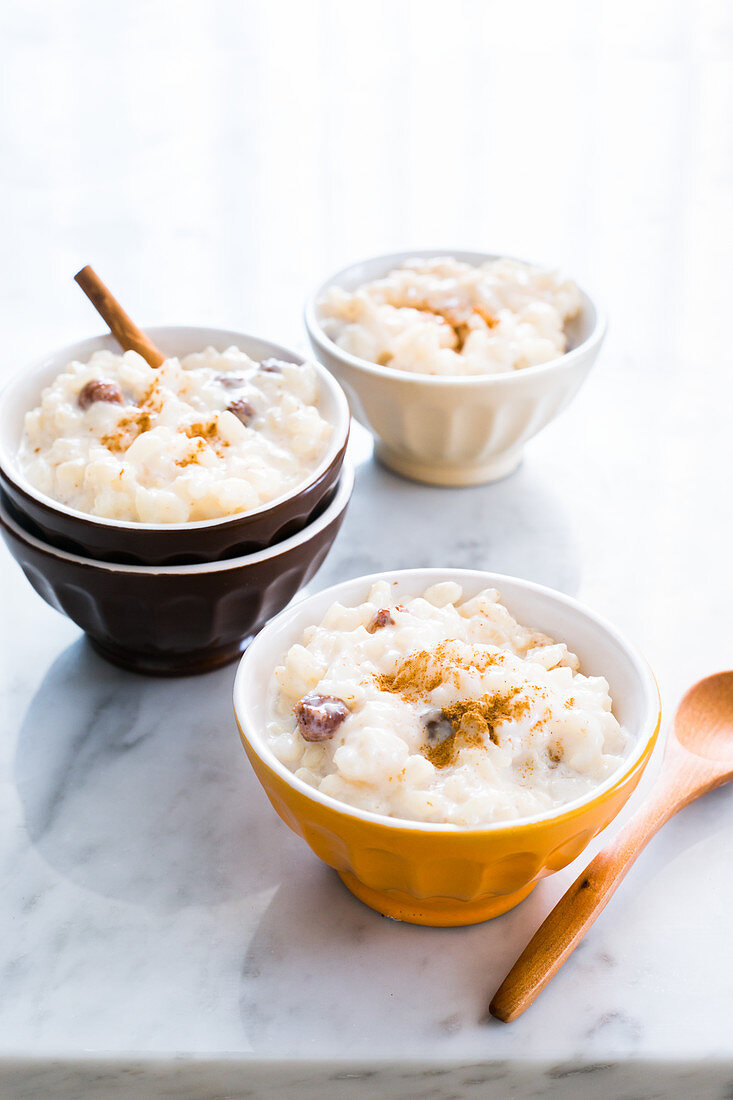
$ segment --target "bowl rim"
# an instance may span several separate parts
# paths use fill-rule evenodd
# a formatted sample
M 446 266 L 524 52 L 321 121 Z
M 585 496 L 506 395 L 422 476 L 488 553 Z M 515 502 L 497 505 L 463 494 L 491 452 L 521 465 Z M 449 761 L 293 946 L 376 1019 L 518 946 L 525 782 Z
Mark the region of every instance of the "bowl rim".
M 164 533 L 171 531 L 194 532 L 228 525 L 244 520 L 249 521 L 278 507 L 306 490 L 323 476 L 345 448 L 349 438 L 351 417 L 347 399 L 337 379 L 316 358 L 310 358 L 263 337 L 235 330 L 203 325 L 153 325 L 144 329 L 152 338 L 173 332 L 185 334 L 202 333 L 219 333 L 225 339 L 250 341 L 268 345 L 272 352 L 271 357 L 299 365 L 309 362 L 314 366 L 322 389 L 328 390 L 336 403 L 337 415 L 332 424 L 334 431 L 324 456 L 306 480 L 280 496 L 253 509 L 225 516 L 179 523 L 151 523 L 97 516 L 70 507 L 54 499 L 32 485 L 9 452 L 4 442 L 0 439 L 0 473 L 15 488 L 48 510 L 90 525 L 115 529 Z M 65 359 L 66 363 L 104 348 L 121 351 L 112 333 L 106 332 L 80 340 L 35 358 L 31 365 L 13 373 L 0 388 L 0 402 L 4 401 L 14 385 L 36 373 L 40 374 L 50 361 Z
M 607 620 L 577 600 L 555 589 L 518 577 L 481 570 L 444 567 L 420 568 L 384 571 L 346 580 L 300 599 L 269 620 L 255 638 L 240 660 L 233 687 L 233 705 L 241 739 L 267 767 L 288 785 L 307 798 L 343 815 L 387 828 L 437 834 L 461 835 L 505 832 L 580 816 L 590 804 L 605 796 L 628 779 L 657 738 L 661 721 L 661 703 L 658 685 L 647 661 L 637 648 Z M 247 731 L 256 727 L 249 717 L 248 704 L 253 694 L 248 683 L 248 670 L 253 654 L 267 644 L 268 634 L 290 616 L 299 615 L 308 603 L 328 597 L 333 601 L 350 586 L 362 585 L 366 589 L 379 580 L 394 581 L 403 578 L 423 578 L 426 586 L 441 580 L 474 580 L 480 577 L 486 579 L 486 587 L 500 587 L 502 581 L 508 581 L 529 591 L 548 596 L 592 622 L 619 645 L 631 659 L 639 678 L 644 695 L 644 719 L 640 725 L 637 743 L 615 771 L 603 782 L 581 797 L 558 807 L 521 818 L 470 825 L 442 822 L 426 822 L 388 816 L 356 807 L 325 794 L 300 780 L 275 756 L 262 731 L 257 730 L 254 740 Z
M 78 565 L 102 571 L 125 574 L 140 574 L 148 576 L 182 576 L 234 570 L 280 556 L 308 542 L 332 524 L 347 507 L 353 490 L 355 475 L 353 465 L 345 460 L 339 477 L 335 494 L 326 509 L 314 520 L 294 535 L 263 550 L 241 556 L 210 562 L 202 562 L 183 565 L 142 565 L 110 562 L 91 558 L 60 549 L 27 532 L 8 512 L 0 497 L 0 526 L 5 528 L 20 541 L 45 555 Z
M 578 360 L 598 350 L 607 330 L 607 318 L 594 299 L 577 283 L 583 302 L 582 309 L 592 311 L 594 322 L 590 335 L 576 347 L 551 360 L 510 372 L 447 376 L 408 371 L 373 363 L 344 350 L 324 332 L 318 314 L 319 302 L 326 290 L 335 285 L 357 267 L 379 261 L 385 264 L 385 273 L 392 267 L 412 258 L 450 257 L 476 264 L 497 259 L 509 259 L 537 266 L 536 262 L 524 260 L 514 256 L 471 250 L 438 248 L 434 249 L 418 249 L 374 255 L 352 263 L 341 269 L 322 282 L 316 290 L 307 297 L 304 309 L 304 323 L 309 336 L 320 352 L 334 356 L 356 369 L 383 379 L 401 380 L 408 384 L 467 387 L 471 385 L 490 386 L 519 384 L 518 379 L 531 379 L 574 364 Z

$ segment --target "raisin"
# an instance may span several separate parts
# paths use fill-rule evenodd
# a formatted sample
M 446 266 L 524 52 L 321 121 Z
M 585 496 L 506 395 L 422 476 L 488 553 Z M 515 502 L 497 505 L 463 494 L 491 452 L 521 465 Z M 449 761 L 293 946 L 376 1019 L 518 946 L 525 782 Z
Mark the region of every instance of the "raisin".
M 97 402 L 123 404 L 123 395 L 119 386 L 115 383 L 96 380 L 91 380 L 84 385 L 77 396 L 77 403 L 82 410 L 86 410 L 93 404 Z
M 282 371 L 283 362 L 271 357 L 262 361 L 259 366 L 259 369 L 268 373 L 281 373 Z
M 389 625 L 394 625 L 394 620 L 389 610 L 390 609 L 382 608 L 377 613 L 367 628 L 369 633 L 374 633 L 379 629 Z
M 233 374 L 223 374 L 217 376 L 217 381 L 226 388 L 233 389 L 241 388 L 242 386 L 246 384 L 246 379 L 241 376 Z
M 228 405 L 227 410 L 237 417 L 243 425 L 247 426 L 252 419 L 257 414 L 254 408 L 250 403 L 243 399 L 236 399 Z
M 431 710 L 423 717 L 423 723 L 428 742 L 435 744 L 439 744 L 454 733 L 453 726 L 449 719 L 445 717 L 441 710 Z
M 341 698 L 314 693 L 310 693 L 302 698 L 294 708 L 300 734 L 308 742 L 319 742 L 333 737 L 337 729 L 350 713 L 349 707 Z

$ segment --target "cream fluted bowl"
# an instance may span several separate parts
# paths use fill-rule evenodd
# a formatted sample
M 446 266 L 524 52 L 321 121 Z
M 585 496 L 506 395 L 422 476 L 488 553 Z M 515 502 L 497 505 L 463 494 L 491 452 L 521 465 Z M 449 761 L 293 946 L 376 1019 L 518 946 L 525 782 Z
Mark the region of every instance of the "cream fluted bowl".
M 582 307 L 579 316 L 566 327 L 569 340 L 568 352 L 549 362 L 504 374 L 450 377 L 413 373 L 372 363 L 344 351 L 325 334 L 320 321 L 319 303 L 328 289 L 336 285 L 350 292 L 412 258 L 450 257 L 476 265 L 499 257 L 488 253 L 435 249 L 404 252 L 375 257 L 350 266 L 327 279 L 306 302 L 305 323 L 315 356 L 337 377 L 346 391 L 354 416 L 375 435 L 376 454 L 386 466 L 411 479 L 438 485 L 469 485 L 495 480 L 512 472 L 521 460 L 524 444 L 560 413 L 572 400 L 594 363 L 605 334 L 606 322 L 588 295 L 581 290 Z

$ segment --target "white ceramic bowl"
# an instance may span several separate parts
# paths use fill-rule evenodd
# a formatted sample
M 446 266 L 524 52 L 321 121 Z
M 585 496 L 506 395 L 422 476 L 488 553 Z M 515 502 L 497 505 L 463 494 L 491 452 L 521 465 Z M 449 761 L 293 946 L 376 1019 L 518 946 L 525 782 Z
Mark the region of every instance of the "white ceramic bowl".
M 318 410 L 333 426 L 333 435 L 322 460 L 301 484 L 280 497 L 247 512 L 207 520 L 162 524 L 134 522 L 88 515 L 52 499 L 29 482 L 18 461 L 25 414 L 39 403 L 41 392 L 72 359 L 87 360 L 97 349 L 121 350 L 111 334 L 86 339 L 52 353 L 18 373 L 5 385 L 0 400 L 0 488 L 8 496 L 13 512 L 29 530 L 55 546 L 102 560 L 157 565 L 167 565 L 214 561 L 264 549 L 305 528 L 333 494 L 340 472 L 349 435 L 350 413 L 344 393 L 329 372 L 315 363 L 320 387 Z M 212 346 L 221 351 L 234 344 L 256 361 L 271 357 L 295 363 L 303 363 L 303 357 L 280 345 L 236 331 L 191 326 L 148 327 L 148 335 L 167 354 L 181 356 Z
M 245 751 L 276 811 L 342 879 L 359 898 L 388 916 L 424 924 L 465 924 L 495 916 L 518 904 L 542 877 L 565 866 L 581 853 L 592 838 L 613 819 L 633 791 L 651 754 L 659 727 L 660 707 L 656 682 L 644 658 L 613 626 L 576 601 L 551 589 L 523 580 L 476 570 L 430 568 L 381 573 L 346 581 L 302 600 L 271 620 L 251 644 L 239 665 L 234 688 L 234 706 Z M 334 601 L 350 606 L 365 600 L 373 583 L 387 579 L 399 600 L 414 597 L 436 582 L 451 580 L 460 583 L 468 599 L 486 587 L 497 587 L 506 606 L 518 620 L 563 641 L 579 656 L 584 673 L 607 677 L 616 715 L 630 736 L 630 748 L 618 771 L 581 799 L 531 817 L 473 827 L 400 820 L 360 809 L 331 798 L 298 779 L 274 754 L 266 736 L 268 687 L 275 668 L 308 626 L 319 622 Z
M 605 332 L 605 322 L 592 300 L 581 290 L 582 306 L 579 317 L 567 326 L 569 350 L 554 361 L 504 374 L 479 376 L 449 377 L 415 374 L 371 363 L 344 351 L 325 334 L 319 319 L 319 303 L 330 286 L 337 286 L 352 291 L 413 257 L 449 256 L 475 265 L 498 257 L 487 253 L 434 249 L 389 254 L 362 261 L 331 276 L 314 293 L 305 306 L 305 323 L 315 355 L 339 379 L 347 393 L 354 416 L 375 434 L 377 455 L 386 465 L 403 475 L 427 483 L 443 485 L 468 485 L 495 480 L 512 472 L 519 465 L 524 444 L 564 409 L 576 393 L 597 357 Z

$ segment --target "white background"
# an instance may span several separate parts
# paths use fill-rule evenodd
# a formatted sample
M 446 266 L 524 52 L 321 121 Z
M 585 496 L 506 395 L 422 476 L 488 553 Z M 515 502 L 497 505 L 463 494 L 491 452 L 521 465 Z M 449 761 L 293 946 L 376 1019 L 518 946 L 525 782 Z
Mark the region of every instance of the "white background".
M 431 564 L 482 566 L 555 584 L 607 614 L 644 649 L 660 679 L 667 717 L 690 681 L 733 662 L 731 470 L 733 389 L 733 12 L 726 2 L 375 2 L 6 1 L 2 9 L 0 372 L 9 375 L 43 352 L 101 328 L 71 276 L 91 262 L 140 323 L 211 323 L 302 347 L 301 307 L 306 293 L 332 270 L 370 253 L 431 245 L 501 251 L 562 266 L 606 306 L 612 325 L 598 367 L 572 407 L 529 448 L 521 471 L 500 485 L 457 493 L 416 487 L 364 462 L 343 533 L 316 584 L 383 567 Z M 0 1040 L 7 1051 L 231 1050 L 278 1056 L 543 1057 L 730 1057 L 731 970 L 729 947 L 733 805 L 724 793 L 675 820 L 644 856 L 578 956 L 518 1025 L 488 1032 L 478 1021 L 493 988 L 568 879 L 558 875 L 512 915 L 465 933 L 396 929 L 353 902 L 272 815 L 241 758 L 228 707 L 232 669 L 177 687 L 134 680 L 106 667 L 79 642 L 77 629 L 40 603 L 3 550 L 4 799 L 2 851 L 5 997 Z M 301 911 L 317 922 L 326 903 L 339 918 L 302 938 Z M 118 758 L 118 737 L 135 751 Z
M 710 623 L 733 611 L 728 534 L 733 364 L 729 342 L 733 285 L 733 9 L 724 2 L 535 3 L 290 0 L 106 2 L 15 0 L 2 8 L 2 173 L 0 189 L 4 244 L 0 283 L 4 336 L 0 370 L 10 373 L 37 354 L 100 330 L 98 320 L 71 277 L 85 263 L 92 263 L 140 323 L 211 323 L 305 347 L 300 316 L 305 295 L 331 271 L 369 253 L 432 245 L 501 251 L 561 266 L 597 297 L 610 315 L 611 329 L 599 368 L 573 408 L 530 449 L 552 473 L 581 545 L 585 594 L 614 619 L 627 608 L 640 618 L 636 637 L 654 656 L 675 662 L 669 689 L 733 657 L 733 639 L 712 632 Z

